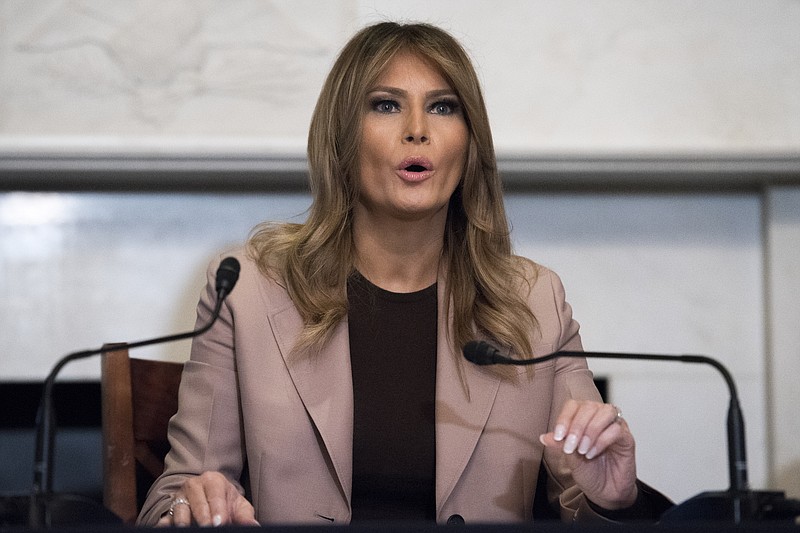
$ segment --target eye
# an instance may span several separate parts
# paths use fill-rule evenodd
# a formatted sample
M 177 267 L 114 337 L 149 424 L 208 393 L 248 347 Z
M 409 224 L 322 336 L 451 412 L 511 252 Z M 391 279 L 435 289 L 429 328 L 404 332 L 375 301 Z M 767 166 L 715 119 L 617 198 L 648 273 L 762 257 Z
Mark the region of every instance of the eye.
M 377 99 L 371 102 L 371 109 L 377 112 L 382 113 L 392 113 L 399 112 L 399 104 L 393 100 L 385 99 Z
M 442 100 L 436 102 L 432 104 L 430 108 L 430 112 L 434 114 L 445 115 L 450 115 L 456 113 L 460 110 L 460 103 L 456 100 Z

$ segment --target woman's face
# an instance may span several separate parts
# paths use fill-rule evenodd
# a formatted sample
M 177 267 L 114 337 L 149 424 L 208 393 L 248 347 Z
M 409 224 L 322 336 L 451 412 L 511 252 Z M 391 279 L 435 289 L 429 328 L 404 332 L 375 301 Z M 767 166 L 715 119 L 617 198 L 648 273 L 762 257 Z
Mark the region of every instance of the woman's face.
M 414 54 L 401 52 L 392 59 L 386 69 L 366 95 L 361 144 L 359 209 L 365 209 L 370 217 L 389 217 L 400 220 L 419 220 L 434 216 L 446 217 L 449 199 L 461 179 L 468 147 L 468 130 L 459 100 L 453 89 L 434 66 L 424 59 Z

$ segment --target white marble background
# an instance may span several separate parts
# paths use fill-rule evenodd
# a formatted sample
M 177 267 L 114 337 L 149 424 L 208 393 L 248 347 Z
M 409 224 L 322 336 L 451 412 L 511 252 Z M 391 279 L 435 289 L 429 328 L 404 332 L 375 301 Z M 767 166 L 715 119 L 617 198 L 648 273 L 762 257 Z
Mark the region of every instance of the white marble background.
M 150 152 L 186 151 L 303 153 L 307 123 L 321 80 L 341 43 L 362 23 L 388 18 L 432 21 L 452 31 L 472 53 L 483 80 L 500 153 L 561 152 L 795 152 L 800 146 L 800 44 L 796 34 L 800 11 L 797 0 L 716 0 L 609 0 L 467 1 L 303 0 L 39 0 L 0 0 L 0 151 Z
M 800 153 L 800 3 L 794 0 L 742 1 L 637 0 L 437 1 L 216 1 L 0 0 L 0 155 L 75 154 L 302 154 L 308 117 L 324 72 L 340 42 L 365 21 L 402 17 L 432 21 L 450 29 L 466 44 L 480 69 L 500 151 L 505 154 L 584 153 Z M 720 358 L 733 372 L 740 389 L 747 423 L 751 481 L 755 488 L 775 487 L 800 498 L 800 455 L 797 450 L 799 343 L 800 199 L 797 185 L 727 193 L 639 193 L 510 194 L 508 204 L 518 251 L 555 268 L 563 276 L 588 349 L 703 354 Z M 206 262 L 214 254 L 241 241 L 259 220 L 301 217 L 309 199 L 304 194 L 257 194 L 33 192 L 4 190 L 0 200 L 0 379 L 41 379 L 61 354 L 111 341 L 136 339 L 191 329 Z M 591 365 L 611 380 L 611 393 L 637 433 L 640 475 L 677 500 L 728 486 L 723 418 L 728 398 L 720 377 L 708 368 L 599 363 Z M 185 359 L 186 344 L 142 350 L 146 357 Z M 64 378 L 97 377 L 97 360 L 68 366 Z
M 2 0 L 2 44 L 0 50 L 3 79 L 0 89 L 0 147 L 10 150 L 159 152 L 168 151 L 273 149 L 302 153 L 311 110 L 330 62 L 354 15 L 350 2 L 232 0 L 228 1 L 150 0 L 119 1 L 95 0 L 60 0 L 41 2 Z

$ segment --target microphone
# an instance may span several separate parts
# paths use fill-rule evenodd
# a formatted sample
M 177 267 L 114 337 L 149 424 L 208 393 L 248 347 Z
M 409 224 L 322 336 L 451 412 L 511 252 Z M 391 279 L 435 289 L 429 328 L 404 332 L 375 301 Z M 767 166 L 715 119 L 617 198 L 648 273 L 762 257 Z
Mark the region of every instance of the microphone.
M 559 357 L 644 360 L 666 361 L 709 364 L 721 373 L 728 387 L 730 398 L 727 419 L 728 462 L 730 486 L 727 492 L 705 492 L 667 511 L 661 518 L 662 522 L 693 520 L 733 520 L 737 525 L 745 520 L 762 519 L 786 519 L 800 515 L 800 503 L 785 499 L 782 492 L 766 491 L 753 492 L 749 488 L 745 444 L 745 428 L 736 386 L 732 376 L 725 366 L 715 359 L 701 355 L 671 355 L 604 352 L 561 351 L 538 357 L 522 359 L 513 359 L 502 354 L 500 349 L 485 341 L 471 341 L 463 346 L 463 355 L 469 361 L 478 365 L 529 365 L 546 362 Z
M 233 289 L 238 279 L 240 271 L 240 264 L 238 260 L 232 257 L 226 257 L 220 264 L 216 272 L 215 285 L 215 289 L 217 293 L 217 302 L 221 304 L 221 302 Z
M 134 348 L 186 339 L 201 335 L 209 330 L 218 319 L 224 299 L 229 295 L 238 280 L 240 269 L 239 261 L 232 257 L 226 257 L 220 264 L 216 272 L 215 287 L 217 294 L 215 306 L 210 320 L 200 328 L 191 331 L 134 342 L 109 345 L 98 348 L 70 353 L 59 360 L 54 366 L 44 381 L 37 420 L 33 474 L 33 483 L 29 511 L 29 526 L 34 528 L 51 526 L 51 515 L 49 507 L 52 494 L 54 437 L 54 412 L 52 404 L 52 390 L 57 375 L 67 363 L 111 351 Z

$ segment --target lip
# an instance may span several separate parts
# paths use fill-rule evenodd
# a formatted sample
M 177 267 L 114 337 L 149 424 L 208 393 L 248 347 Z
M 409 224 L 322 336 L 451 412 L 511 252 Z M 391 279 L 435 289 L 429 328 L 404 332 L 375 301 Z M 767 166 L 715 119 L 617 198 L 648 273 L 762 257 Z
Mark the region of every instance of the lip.
M 427 179 L 433 174 L 434 170 L 432 162 L 427 158 L 419 156 L 413 156 L 405 159 L 398 164 L 396 169 L 397 173 L 404 181 L 415 182 L 423 181 Z M 421 167 L 425 170 L 418 170 L 420 171 L 409 170 L 411 166 Z

